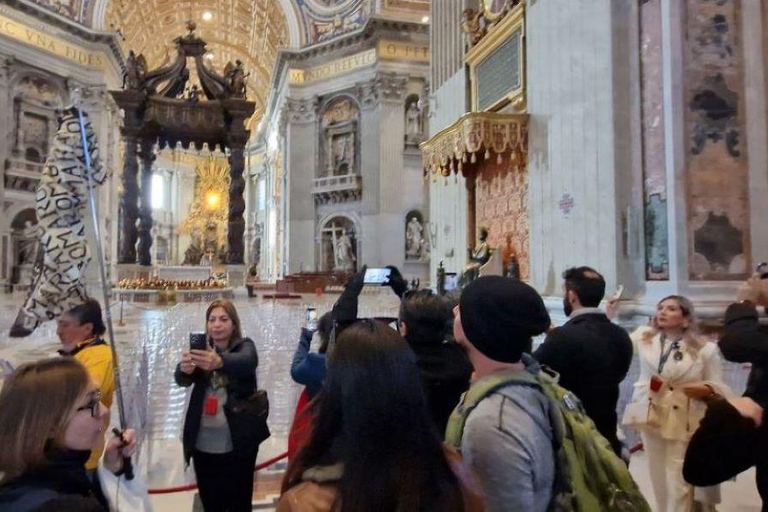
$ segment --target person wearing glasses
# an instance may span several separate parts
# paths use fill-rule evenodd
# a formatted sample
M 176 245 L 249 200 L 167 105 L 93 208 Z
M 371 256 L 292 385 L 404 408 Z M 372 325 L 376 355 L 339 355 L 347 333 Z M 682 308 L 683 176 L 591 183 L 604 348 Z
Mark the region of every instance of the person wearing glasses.
M 102 403 L 100 391 L 82 364 L 72 358 L 52 358 L 22 365 L 5 382 L 0 393 L 0 471 L 3 475 L 0 481 L 0 509 L 19 512 L 44 510 L 89 512 L 107 510 L 107 504 L 99 501 L 97 491 L 86 474 L 84 465 L 91 453 L 102 441 L 107 409 Z M 102 461 L 104 468 L 117 475 L 123 470 L 123 457 L 130 457 L 135 449 L 135 436 L 133 430 L 125 430 L 123 440 L 113 436 L 106 444 Z
M 378 321 L 367 319 L 352 323 L 338 334 L 334 348 L 328 355 L 326 381 L 318 397 L 319 404 L 310 440 L 290 463 L 285 476 L 277 512 L 345 510 L 345 512 L 410 511 L 474 512 L 483 510 L 482 497 L 455 453 L 444 448 L 433 429 L 422 390 L 414 354 L 395 330 Z
M 639 430 L 642 438 L 644 450 L 647 455 L 651 481 L 657 505 L 654 509 L 660 512 L 688 512 L 694 509 L 694 501 L 698 501 L 707 509 L 712 509 L 714 503 L 719 502 L 719 487 L 698 488 L 694 496 L 694 488 L 684 480 L 682 471 L 686 448 L 690 439 L 706 412 L 706 403 L 721 396 L 730 395 L 730 391 L 723 381 L 721 359 L 717 345 L 698 335 L 694 306 L 689 299 L 677 295 L 664 298 L 657 304 L 657 313 L 649 326 L 641 327 L 630 336 L 640 360 L 640 375 L 634 386 L 633 397 L 625 412 L 623 423 Z
M 58 352 L 61 356 L 74 358 L 84 366 L 101 393 L 101 400 L 107 411 L 105 418 L 105 429 L 109 424 L 109 412 L 112 405 L 115 388 L 114 373 L 111 348 L 102 338 L 106 331 L 99 302 L 93 299 L 88 299 L 81 304 L 74 307 L 58 318 L 57 323 L 57 333 L 62 347 Z M 104 447 L 104 437 L 94 448 L 85 466 L 89 476 L 93 480 L 97 492 L 101 492 L 96 469 Z

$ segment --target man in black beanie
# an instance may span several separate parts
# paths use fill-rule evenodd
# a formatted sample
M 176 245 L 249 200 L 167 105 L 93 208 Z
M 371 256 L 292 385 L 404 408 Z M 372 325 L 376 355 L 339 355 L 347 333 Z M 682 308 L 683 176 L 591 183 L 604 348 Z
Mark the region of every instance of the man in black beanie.
M 450 420 L 445 440 L 460 450 L 465 461 L 479 478 L 486 500 L 486 511 L 521 511 L 546 512 L 551 498 L 555 467 L 549 412 L 551 405 L 547 397 L 534 387 L 515 384 L 496 386 L 475 404 L 468 401 L 475 391 L 488 388 L 490 382 L 500 382 L 517 372 L 539 373 L 538 363 L 525 351 L 530 350 L 531 338 L 545 332 L 551 323 L 542 299 L 532 287 L 518 280 L 496 276 L 486 276 L 473 281 L 463 291 L 458 305 L 454 310 L 454 333 L 456 340 L 466 351 L 475 371 L 474 380 Z

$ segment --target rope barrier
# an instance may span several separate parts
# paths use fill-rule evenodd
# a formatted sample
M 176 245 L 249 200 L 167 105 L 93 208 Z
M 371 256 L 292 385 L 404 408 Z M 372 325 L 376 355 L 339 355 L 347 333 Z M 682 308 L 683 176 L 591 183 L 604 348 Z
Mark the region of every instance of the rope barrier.
M 147 494 L 167 494 L 191 491 L 197 489 L 197 484 L 187 484 L 189 485 L 165 488 L 149 489 Z M 288 457 L 288 451 L 281 454 L 255 466 L 254 472 L 262 470 Z

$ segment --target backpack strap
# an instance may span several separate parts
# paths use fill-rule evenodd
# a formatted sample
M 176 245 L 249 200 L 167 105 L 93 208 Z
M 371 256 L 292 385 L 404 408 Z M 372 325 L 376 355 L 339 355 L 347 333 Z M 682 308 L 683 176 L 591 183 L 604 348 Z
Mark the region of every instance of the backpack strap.
M 463 394 L 459 403 L 449 418 L 446 428 L 445 442 L 461 453 L 461 444 L 465 424 L 469 415 L 484 398 L 501 388 L 511 385 L 525 385 L 538 388 L 543 391 L 541 385 L 536 376 L 527 371 L 513 370 L 504 370 L 485 377 L 470 385 L 469 389 Z

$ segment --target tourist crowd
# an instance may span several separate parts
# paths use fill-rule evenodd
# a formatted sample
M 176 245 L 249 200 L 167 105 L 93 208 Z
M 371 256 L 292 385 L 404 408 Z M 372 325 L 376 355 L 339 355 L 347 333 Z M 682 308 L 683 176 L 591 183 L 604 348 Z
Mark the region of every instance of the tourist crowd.
M 619 304 L 612 298 L 604 311 L 605 281 L 598 271 L 584 266 L 564 271 L 563 306 L 568 322 L 554 328 L 540 294 L 517 278 L 481 276 L 465 286 L 455 304 L 429 290 L 411 290 L 396 268 L 391 267 L 389 285 L 401 300 L 395 326 L 379 319 L 358 318 L 357 298 L 364 286 L 364 270 L 352 277 L 331 312 L 302 326 L 290 373 L 304 387 L 289 436 L 289 462 L 277 508 L 278 512 L 595 510 L 681 512 L 714 510 L 720 500 L 718 484 L 756 465 L 758 489 L 764 501 L 768 500 L 768 425 L 762 414 L 768 403 L 768 334 L 759 327 L 757 306 L 768 306 L 768 282 L 755 276 L 742 285 L 735 303 L 727 309 L 723 335 L 717 344 L 701 334 L 692 302 L 676 294 L 659 300 L 653 319 L 630 334 L 613 321 Z M 99 479 L 108 473 L 120 476 L 136 446 L 132 430 L 104 439 L 115 386 L 112 353 L 102 338 L 105 328 L 98 302 L 90 300 L 59 317 L 60 357 L 20 366 L 5 382 L 0 393 L 0 510 L 104 510 L 109 507 Z M 174 375 L 177 385 L 192 388 L 183 429 L 183 458 L 193 466 L 205 511 L 251 511 L 255 462 L 260 443 L 269 437 L 267 395 L 257 387 L 258 343 L 244 335 L 234 303 L 218 299 L 206 310 L 206 332 L 183 353 Z M 628 472 L 629 452 L 620 432 L 635 428 L 642 438 L 653 495 L 644 497 Z M 736 397 L 723 380 L 722 359 L 753 365 L 744 397 Z M 640 366 L 629 405 L 618 415 L 619 388 L 636 356 Z M 310 350 L 315 333 L 321 342 L 318 352 Z M 543 342 L 532 352 L 532 339 L 544 335 Z

